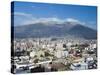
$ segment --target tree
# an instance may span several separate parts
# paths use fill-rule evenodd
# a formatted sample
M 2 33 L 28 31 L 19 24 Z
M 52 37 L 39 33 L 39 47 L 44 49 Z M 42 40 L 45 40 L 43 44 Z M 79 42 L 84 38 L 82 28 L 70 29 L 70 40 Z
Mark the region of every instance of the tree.
M 41 53 L 40 57 L 44 57 Z
M 39 59 L 35 59 L 34 62 L 34 63 L 38 63 Z
M 66 48 L 67 47 L 66 44 L 63 44 L 63 48 Z
M 51 55 L 47 52 L 45 52 L 45 56 L 49 56 Z

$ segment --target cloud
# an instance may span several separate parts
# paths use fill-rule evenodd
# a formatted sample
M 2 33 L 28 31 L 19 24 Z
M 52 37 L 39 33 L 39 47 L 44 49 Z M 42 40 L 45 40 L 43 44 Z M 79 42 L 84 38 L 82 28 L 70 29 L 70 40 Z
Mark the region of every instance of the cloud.
M 15 12 L 11 14 L 14 16 L 14 24 L 15 26 L 20 25 L 24 25 L 25 23 L 25 22 L 34 20 L 33 16 L 34 15 L 25 13 L 19 12 Z
M 52 24 L 50 25 L 57 23 L 55 24 L 59 24 L 63 23 L 63 20 L 62 20 L 58 18 L 50 17 L 52 18 L 34 18 L 30 20 L 28 20 L 25 22 L 23 23 L 25 24 L 29 24 L 42 23 L 46 25 Z
M 67 18 L 67 20 L 65 21 L 70 22 L 75 22 L 79 23 L 79 20 L 78 20 L 71 18 Z
M 33 14 L 29 14 L 20 12 L 16 12 L 15 11 L 14 16 L 20 16 L 31 17 L 32 15 Z
M 19 12 L 15 12 L 14 15 L 14 23 L 15 27 L 17 25 L 26 25 L 38 23 L 43 23 L 44 25 L 48 25 L 61 24 L 68 22 L 70 22 L 71 25 L 82 24 L 80 25 L 86 24 L 76 19 L 70 18 L 61 19 L 57 17 L 41 18 L 34 18 L 32 14 L 30 14 Z
M 94 25 L 98 23 L 94 21 L 93 21 L 89 21 L 88 23 L 92 25 Z
M 80 21 L 76 19 L 71 18 L 67 18 L 66 21 L 69 22 L 74 25 L 75 24 L 79 24 L 84 25 L 85 23 Z
M 14 15 L 14 26 L 26 25 L 38 23 L 43 23 L 45 25 L 52 25 L 59 24 L 61 27 L 61 25 L 66 23 L 70 23 L 70 25 L 75 25 L 79 24 L 90 28 L 94 29 L 98 28 L 96 26 L 96 22 L 95 21 L 83 22 L 77 19 L 73 18 L 67 18 L 63 19 L 56 17 L 50 17 L 46 18 L 48 17 L 44 18 L 36 18 L 31 14 L 20 12 L 15 12 L 11 14 Z
M 27 24 L 30 23 L 30 24 L 33 23 L 31 24 L 38 23 L 50 24 L 54 24 L 54 23 L 58 24 L 62 24 L 68 22 L 69 22 L 73 25 L 79 24 L 84 25 L 85 23 L 80 21 L 76 19 L 71 18 L 61 19 L 56 17 L 52 17 L 50 18 L 34 18 L 34 20 L 28 21 L 27 20 Z
M 96 30 L 97 28 L 97 22 L 93 21 L 88 21 L 87 24 L 88 26 L 87 27 L 91 28 Z

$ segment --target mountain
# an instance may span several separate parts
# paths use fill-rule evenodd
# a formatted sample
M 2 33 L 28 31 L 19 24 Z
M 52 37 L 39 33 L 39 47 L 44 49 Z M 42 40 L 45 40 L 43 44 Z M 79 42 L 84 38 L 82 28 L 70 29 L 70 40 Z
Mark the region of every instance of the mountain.
M 77 23 L 68 22 L 60 23 L 51 22 L 47 23 L 37 23 L 25 25 L 20 26 L 16 26 L 12 27 L 15 29 L 12 31 L 14 33 L 14 37 L 17 38 L 27 38 L 42 37 L 52 37 L 54 36 L 59 37 L 63 37 L 61 36 L 71 38 L 76 38 L 91 39 L 96 39 L 97 37 L 97 31 L 88 27 L 85 26 Z

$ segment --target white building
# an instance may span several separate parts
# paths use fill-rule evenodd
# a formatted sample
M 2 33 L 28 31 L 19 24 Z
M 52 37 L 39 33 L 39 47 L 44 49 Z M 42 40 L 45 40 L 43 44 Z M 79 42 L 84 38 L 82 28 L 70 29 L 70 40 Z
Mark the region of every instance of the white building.
M 59 51 L 55 51 L 55 56 L 58 58 L 67 57 L 68 55 L 68 51 L 58 50 Z
M 73 63 L 70 68 L 73 70 L 84 70 L 88 69 L 88 64 L 83 62 L 79 62 L 77 63 Z

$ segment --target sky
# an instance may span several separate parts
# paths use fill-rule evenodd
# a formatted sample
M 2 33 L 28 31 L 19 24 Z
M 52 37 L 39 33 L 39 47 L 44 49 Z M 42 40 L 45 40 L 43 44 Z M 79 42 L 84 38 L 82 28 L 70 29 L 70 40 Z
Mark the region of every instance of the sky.
M 14 26 L 23 25 L 30 23 L 37 22 L 37 21 L 52 20 L 59 21 L 68 20 L 82 23 L 83 24 L 86 26 L 87 26 L 93 29 L 97 29 L 97 7 L 95 6 L 84 6 L 76 5 L 60 4 L 54 4 L 42 3 L 26 2 L 20 2 L 16 1 L 18 2 L 14 2 L 14 11 L 10 13 L 13 15 L 14 15 Z

